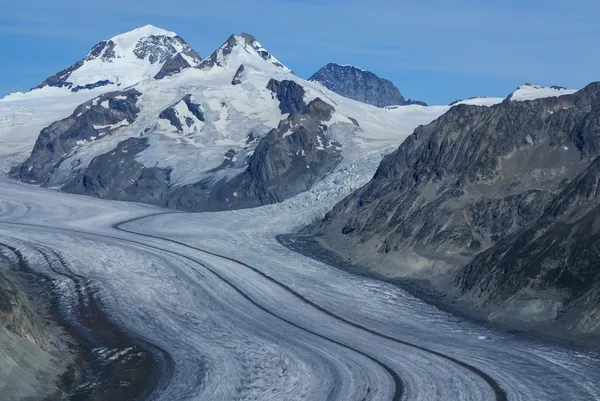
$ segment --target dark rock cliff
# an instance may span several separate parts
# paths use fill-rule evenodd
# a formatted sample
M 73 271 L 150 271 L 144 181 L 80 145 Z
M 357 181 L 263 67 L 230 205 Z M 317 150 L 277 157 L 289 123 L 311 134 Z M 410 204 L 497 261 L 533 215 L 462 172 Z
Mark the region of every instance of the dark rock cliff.
M 135 121 L 139 110 L 136 104 L 141 93 L 135 90 L 129 90 L 122 92 L 115 92 L 104 94 L 77 107 L 71 116 L 53 123 L 48 127 L 42 130 L 34 146 L 31 156 L 17 169 L 13 170 L 13 174 L 23 181 L 32 182 L 44 185 L 51 185 L 53 174 L 60 165 L 65 156 L 69 154 L 78 144 L 93 140 L 100 136 L 110 135 L 111 131 L 124 124 L 129 124 Z
M 456 295 L 469 305 L 476 305 L 489 319 L 507 321 L 510 314 L 517 321 L 550 321 L 567 314 L 569 323 L 579 333 L 599 333 L 600 321 L 599 307 L 600 269 L 596 250 L 599 230 L 596 225 L 600 145 L 600 83 L 594 83 L 575 94 L 523 102 L 506 101 L 493 107 L 458 105 L 428 126 L 419 127 L 395 152 L 385 157 L 371 181 L 334 207 L 321 222 L 310 228 L 322 241 L 346 257 L 373 267 L 389 277 L 415 277 L 430 280 L 443 292 Z M 447 287 L 448 280 L 435 277 L 450 277 L 451 285 Z
M 346 66 L 333 63 L 329 63 L 309 78 L 310 81 L 318 82 L 332 91 L 346 97 L 362 102 L 380 107 L 395 105 L 420 104 L 425 106 L 425 103 L 412 100 L 407 101 L 401 94 L 397 87 L 390 81 L 379 77 L 371 72 L 352 66 Z

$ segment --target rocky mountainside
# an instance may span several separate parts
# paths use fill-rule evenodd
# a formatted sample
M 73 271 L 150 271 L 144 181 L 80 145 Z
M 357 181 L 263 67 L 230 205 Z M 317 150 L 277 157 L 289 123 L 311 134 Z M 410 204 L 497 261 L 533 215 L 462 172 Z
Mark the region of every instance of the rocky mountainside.
M 406 100 L 401 94 L 397 87 L 390 81 L 379 77 L 372 72 L 366 71 L 354 66 L 345 65 L 341 65 L 334 63 L 329 63 L 310 77 L 308 81 L 318 82 L 332 91 L 348 98 L 376 106 L 381 107 L 396 105 L 406 105 L 413 104 L 426 105 L 425 103 L 411 100 Z
M 163 74 L 170 61 L 180 57 L 189 58 L 193 50 L 164 53 L 164 43 L 183 43 L 175 33 L 156 35 L 158 28 L 144 27 L 102 43 L 87 56 L 88 62 L 118 63 L 124 48 L 136 57 L 142 48 L 144 60 L 156 63 L 151 75 L 144 63 L 128 77 L 124 74 L 119 82 L 146 77 L 128 88 L 111 85 L 73 92 L 68 85 L 83 84 L 70 78 L 81 70 L 73 70 L 73 74 L 60 74 L 64 87 L 46 87 L 3 99 L 0 103 L 38 101 L 42 94 L 50 100 L 60 89 L 60 96 L 69 99 L 84 92 L 95 93 L 68 113 L 42 129 L 28 158 L 12 169 L 12 175 L 26 182 L 104 198 L 146 202 L 156 205 L 195 211 L 221 210 L 257 206 L 281 201 L 309 189 L 341 164 L 342 159 L 349 164 L 359 157 L 365 157 L 391 144 L 398 145 L 418 124 L 430 122 L 449 107 L 406 106 L 388 110 L 380 109 L 340 96 L 318 84 L 299 79 L 249 34 L 232 35 L 212 54 L 192 68 L 175 69 Z
M 555 88 L 540 90 L 528 100 L 515 100 L 514 94 L 501 103 L 491 107 L 457 105 L 431 124 L 419 128 L 393 153 L 385 157 L 373 178 L 368 184 L 342 201 L 312 230 L 324 244 L 356 263 L 367 265 L 387 276 L 425 279 L 439 291 L 453 296 L 491 320 L 541 325 L 550 325 L 559 320 L 555 327 L 600 338 L 599 267 L 595 248 L 598 232 L 596 221 L 600 138 L 600 83 L 594 83 L 575 93 L 557 97 Z
M 160 79 L 178 72 L 185 68 L 196 67 L 201 61 L 200 57 L 179 35 L 148 25 L 100 42 L 93 47 L 85 58 L 65 69 L 48 78 L 34 89 L 49 87 L 67 88 L 74 92 L 84 89 L 92 89 L 104 86 L 127 86 L 152 77 Z
M 48 305 L 36 305 L 43 296 L 38 293 L 34 298 L 36 302 L 32 304 L 28 298 L 37 291 L 43 293 L 37 288 L 24 288 L 32 286 L 23 276 L 12 270 L 2 254 L 0 254 L 0 350 L 0 400 L 24 400 L 31 399 L 60 400 L 65 398 L 65 387 L 60 376 L 71 361 L 72 356 L 66 346 L 64 335 L 56 325 L 46 317 Z

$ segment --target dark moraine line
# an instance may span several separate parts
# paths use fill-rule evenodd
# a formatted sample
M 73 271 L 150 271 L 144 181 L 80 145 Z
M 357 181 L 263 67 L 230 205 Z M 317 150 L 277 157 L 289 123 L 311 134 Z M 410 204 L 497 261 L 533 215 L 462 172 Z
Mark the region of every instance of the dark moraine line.
M 48 227 L 34 224 L 9 222 L 0 222 L 0 225 L 9 225 L 34 228 L 38 229 L 41 228 L 62 232 L 109 239 L 118 243 L 121 242 L 129 243 L 144 247 L 152 250 L 177 256 L 201 266 L 230 287 L 248 301 L 255 306 L 266 313 L 298 329 L 359 354 L 370 360 L 387 372 L 393 380 L 395 388 L 391 401 L 399 401 L 403 398 L 405 386 L 401 378 L 396 371 L 383 362 L 364 352 L 341 342 L 327 337 L 323 335 L 301 326 L 283 317 L 263 306 L 243 290 L 207 266 L 202 262 L 183 254 L 137 241 L 103 234 L 97 234 L 83 231 L 52 227 Z M 177 242 L 159 237 L 131 232 L 134 234 L 162 240 L 168 242 Z M 127 230 L 117 228 L 117 224 L 112 227 L 119 231 L 128 232 Z M 190 248 L 195 249 L 184 244 L 180 244 Z M 275 284 L 282 285 L 273 280 Z M 198 249 L 197 251 L 208 253 Z M 367 389 L 367 393 L 371 390 Z M 125 222 L 119 224 L 125 224 Z
M 20 250 L 13 246 L 0 243 L 0 247 L 7 249 L 15 258 L 20 271 L 31 276 L 49 290 L 50 302 L 50 312 L 52 319 L 62 326 L 75 341 L 77 345 L 75 361 L 61 377 L 61 383 L 70 401 L 88 401 L 144 400 L 149 398 L 162 384 L 167 383 L 172 374 L 174 364 L 168 353 L 154 345 L 126 333 L 106 316 L 96 290 L 82 277 L 71 272 L 66 261 L 56 252 L 28 242 L 24 245 L 39 253 L 52 272 L 71 281 L 75 288 L 76 301 L 72 304 L 76 319 L 66 314 L 54 280 L 51 276 L 40 273 L 31 268 Z M 104 348 L 107 352 L 104 357 L 98 351 Z M 122 353 L 119 357 L 112 359 L 107 358 Z
M 299 299 L 315 308 L 325 314 L 356 328 L 377 336 L 439 357 L 456 364 L 470 371 L 478 376 L 486 382 L 494 392 L 496 401 L 508 401 L 508 397 L 505 391 L 496 380 L 489 375 L 478 368 L 451 356 L 425 347 L 402 340 L 383 334 L 342 317 L 313 302 L 297 292 L 287 285 L 280 282 L 258 269 L 246 263 L 231 257 L 222 255 L 178 241 L 157 236 L 138 232 L 122 228 L 123 225 L 155 216 L 181 212 L 162 212 L 156 214 L 130 219 L 111 226 L 117 230 L 150 238 L 166 241 L 226 260 L 242 265 L 284 289 Z

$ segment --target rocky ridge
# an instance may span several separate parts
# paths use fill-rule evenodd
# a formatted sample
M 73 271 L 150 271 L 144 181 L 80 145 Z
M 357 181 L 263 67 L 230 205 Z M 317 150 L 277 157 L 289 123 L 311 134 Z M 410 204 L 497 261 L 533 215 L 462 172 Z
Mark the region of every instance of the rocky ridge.
M 372 72 L 366 71 L 354 66 L 345 65 L 341 65 L 334 63 L 329 63 L 310 77 L 309 81 L 317 82 L 336 93 L 349 98 L 379 107 L 416 104 L 425 106 L 426 104 L 422 102 L 404 98 L 396 86 L 388 80 L 379 77 Z
M 438 291 L 453 298 L 479 317 L 520 327 L 559 332 L 564 337 L 574 334 L 591 341 L 600 338 L 598 263 L 595 247 L 598 230 L 594 222 L 597 215 L 598 161 L 600 146 L 600 83 L 593 83 L 573 94 L 518 101 L 508 98 L 500 104 L 490 107 L 458 105 L 429 125 L 420 127 L 393 153 L 385 157 L 373 178 L 368 184 L 342 201 L 318 224 L 308 229 L 328 248 L 335 249 L 347 260 L 368 266 L 376 272 L 391 278 L 407 278 L 425 280 Z

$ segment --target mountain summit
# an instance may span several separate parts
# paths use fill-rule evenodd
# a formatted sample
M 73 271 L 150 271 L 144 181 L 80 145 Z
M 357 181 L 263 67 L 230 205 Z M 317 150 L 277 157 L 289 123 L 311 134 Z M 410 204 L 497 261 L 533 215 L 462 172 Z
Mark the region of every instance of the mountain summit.
M 287 72 L 292 72 L 290 70 L 269 53 L 255 37 L 246 33 L 232 35 L 209 57 L 200 64 L 199 68 L 203 69 L 215 67 L 228 67 L 237 68 L 241 65 L 249 63 L 261 59 Z
M 93 47 L 85 58 L 52 76 L 34 89 L 45 87 L 63 87 L 75 92 L 84 89 L 91 89 L 107 85 L 128 86 L 149 78 L 155 78 L 159 79 L 180 71 L 185 68 L 196 66 L 201 62 L 200 56 L 177 34 L 150 25 L 146 25 L 98 43 Z
M 386 79 L 381 78 L 373 73 L 354 66 L 329 63 L 309 78 L 309 81 L 318 82 L 332 91 L 348 98 L 379 107 L 398 105 L 417 104 L 426 105 L 423 103 L 405 99 L 397 88 L 393 83 Z

